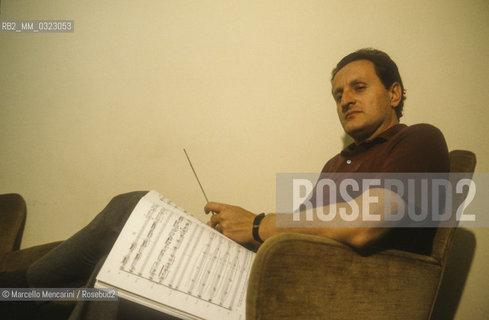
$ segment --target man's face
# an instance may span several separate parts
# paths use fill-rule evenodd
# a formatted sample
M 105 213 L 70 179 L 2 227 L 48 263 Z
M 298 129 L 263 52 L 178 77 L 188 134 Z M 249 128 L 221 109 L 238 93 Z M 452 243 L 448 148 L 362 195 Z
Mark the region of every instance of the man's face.
M 374 64 L 367 60 L 359 60 L 350 63 L 340 69 L 334 78 L 332 92 L 337 105 L 337 112 L 341 123 L 346 133 L 350 135 L 357 143 L 366 140 L 373 138 L 390 127 L 398 123 L 395 108 L 400 102 L 400 86 L 396 81 L 388 91 L 382 83 L 375 71 Z

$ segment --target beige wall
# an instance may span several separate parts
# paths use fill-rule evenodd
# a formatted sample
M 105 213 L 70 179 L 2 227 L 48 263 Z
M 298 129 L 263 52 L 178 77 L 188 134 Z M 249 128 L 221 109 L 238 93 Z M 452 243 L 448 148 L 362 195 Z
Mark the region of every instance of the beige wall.
M 73 19 L 76 32 L 67 34 L 0 34 L 0 193 L 19 192 L 26 198 L 29 212 L 23 247 L 65 238 L 89 221 L 114 194 L 137 189 L 156 189 L 203 219 L 202 208 L 205 202 L 187 164 L 182 148 L 187 148 L 210 198 L 243 206 L 253 211 L 273 211 L 275 207 L 275 173 L 280 172 L 308 172 L 320 170 L 324 162 L 342 147 L 342 135 L 330 93 L 329 77 L 331 68 L 344 55 L 361 47 L 371 46 L 387 51 L 399 65 L 408 93 L 404 123 L 429 122 L 444 131 L 450 149 L 472 149 L 478 156 L 478 172 L 489 171 L 489 151 L 486 146 L 489 91 L 489 39 L 489 4 L 486 0 L 454 1 L 394 1 L 388 0 L 302 1 L 28 1 L 2 0 L 0 19 Z M 489 261 L 489 234 L 487 229 L 472 229 L 478 245 L 456 319 L 482 319 L 489 311 L 486 299 L 489 280 L 485 269 Z

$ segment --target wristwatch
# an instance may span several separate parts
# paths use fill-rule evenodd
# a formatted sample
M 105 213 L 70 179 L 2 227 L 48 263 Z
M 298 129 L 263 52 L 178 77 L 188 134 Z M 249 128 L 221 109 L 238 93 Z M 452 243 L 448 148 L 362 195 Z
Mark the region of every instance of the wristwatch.
M 265 213 L 261 213 L 257 215 L 256 215 L 255 219 L 254 217 L 252 233 L 254 240 L 255 240 L 260 243 L 261 243 L 265 242 L 260 238 L 259 233 L 259 227 L 261 222 L 265 216 Z

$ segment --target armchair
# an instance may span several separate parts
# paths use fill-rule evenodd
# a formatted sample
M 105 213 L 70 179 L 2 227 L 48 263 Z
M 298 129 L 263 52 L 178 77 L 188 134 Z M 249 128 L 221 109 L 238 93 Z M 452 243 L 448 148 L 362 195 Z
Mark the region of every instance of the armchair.
M 438 228 L 433 241 L 432 254 L 428 256 L 395 250 L 387 250 L 367 256 L 362 256 L 349 247 L 330 239 L 294 233 L 280 234 L 269 239 L 260 247 L 255 258 L 248 284 L 246 318 L 259 320 L 276 319 L 390 319 L 429 319 L 435 302 L 454 234 L 456 228 Z M 474 153 L 467 151 L 455 150 L 450 153 L 450 172 L 474 172 L 476 160 Z

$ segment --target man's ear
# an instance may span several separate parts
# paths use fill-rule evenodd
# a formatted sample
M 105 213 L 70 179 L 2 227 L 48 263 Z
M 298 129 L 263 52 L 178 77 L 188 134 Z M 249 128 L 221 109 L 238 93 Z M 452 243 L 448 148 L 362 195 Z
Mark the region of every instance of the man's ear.
M 400 103 L 402 99 L 402 90 L 401 86 L 398 82 L 394 82 L 391 86 L 389 90 L 390 97 L 391 101 L 391 105 L 393 108 L 397 107 Z

